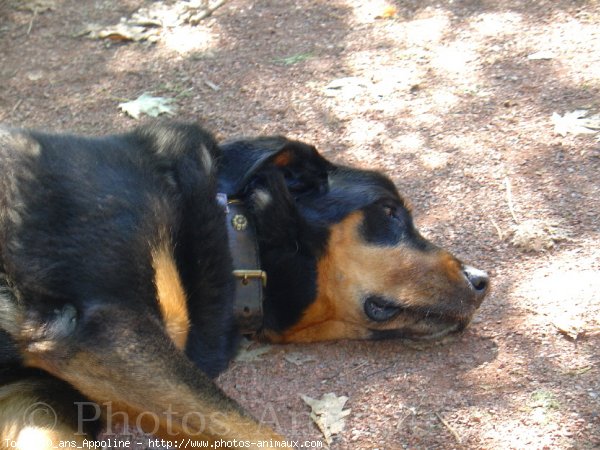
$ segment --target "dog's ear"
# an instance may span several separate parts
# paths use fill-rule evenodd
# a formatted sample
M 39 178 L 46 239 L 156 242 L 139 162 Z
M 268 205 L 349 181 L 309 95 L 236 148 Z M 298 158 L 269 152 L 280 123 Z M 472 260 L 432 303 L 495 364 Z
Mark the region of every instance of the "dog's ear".
M 231 195 L 240 195 L 252 187 L 254 182 L 274 170 L 279 171 L 283 174 L 289 191 L 295 197 L 309 192 L 326 190 L 328 172 L 332 169 L 333 165 L 317 152 L 316 148 L 303 142 L 291 140 L 280 136 L 238 140 L 224 143 L 220 146 L 222 153 L 219 165 L 219 191 Z

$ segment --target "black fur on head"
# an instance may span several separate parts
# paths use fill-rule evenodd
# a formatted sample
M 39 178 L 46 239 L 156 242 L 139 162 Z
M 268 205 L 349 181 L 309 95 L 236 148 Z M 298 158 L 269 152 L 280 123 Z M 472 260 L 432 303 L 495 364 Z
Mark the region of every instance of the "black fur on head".
M 403 204 L 392 181 L 380 173 L 335 165 L 321 156 L 313 146 L 279 136 L 233 141 L 221 145 L 222 152 L 219 173 L 219 190 L 246 200 L 252 212 L 256 224 L 260 249 L 261 263 L 269 278 L 264 301 L 265 320 L 264 327 L 277 332 L 284 330 L 296 323 L 311 302 L 316 298 L 317 280 L 317 262 L 325 250 L 331 225 L 340 221 L 353 211 L 358 210 L 374 203 L 386 201 L 396 204 Z
M 275 171 L 284 176 L 287 188 L 294 197 L 304 195 L 310 192 L 318 192 L 324 189 L 327 183 L 327 173 L 333 166 L 317 152 L 313 146 L 297 141 L 290 140 L 281 136 L 273 136 L 227 142 L 221 145 L 222 153 L 219 168 L 219 191 L 230 195 L 244 196 L 254 188 L 254 183 L 258 176 L 264 176 L 267 171 Z

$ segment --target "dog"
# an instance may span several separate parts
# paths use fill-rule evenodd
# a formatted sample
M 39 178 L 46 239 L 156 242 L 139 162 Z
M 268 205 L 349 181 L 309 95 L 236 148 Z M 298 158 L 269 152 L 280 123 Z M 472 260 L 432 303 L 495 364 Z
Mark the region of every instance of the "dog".
M 464 329 L 490 289 L 488 276 L 426 240 L 414 227 L 410 208 L 390 179 L 378 172 L 337 165 L 324 158 L 309 144 L 278 136 L 220 142 L 197 124 L 158 121 L 117 136 L 89 137 L 0 128 L 0 448 L 47 449 L 62 441 L 76 445 L 93 438 L 115 416 L 159 437 L 177 442 L 235 440 L 240 448 L 267 441 L 279 449 L 283 437 L 259 423 L 214 385 L 212 379 L 226 368 L 234 354 L 240 332 L 274 343 L 313 342 L 326 340 L 399 338 L 432 339 Z M 45 405 L 53 414 L 32 416 L 32 405 Z

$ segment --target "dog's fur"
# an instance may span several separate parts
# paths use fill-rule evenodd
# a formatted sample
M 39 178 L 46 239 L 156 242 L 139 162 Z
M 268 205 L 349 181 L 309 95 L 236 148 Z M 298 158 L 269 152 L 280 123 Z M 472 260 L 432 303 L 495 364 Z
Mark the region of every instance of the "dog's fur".
M 218 191 L 244 199 L 257 229 L 261 261 L 269 277 L 264 300 L 264 323 L 256 337 L 279 343 L 391 337 L 432 338 L 465 328 L 484 296 L 488 285 L 486 274 L 467 266 L 423 238 L 414 227 L 409 209 L 391 181 L 380 173 L 333 165 L 309 145 L 277 136 L 218 143 L 203 128 L 189 124 L 157 123 L 121 135 L 93 138 L 0 128 L 0 449 L 6 439 L 22 443 L 46 438 L 76 441 L 93 436 L 110 412 L 166 439 L 281 439 L 257 422 L 216 387 L 210 379 L 225 369 L 238 342 L 232 306 L 234 285 L 223 210 L 215 198 Z M 25 416 L 31 404 L 42 401 L 59 413 L 54 425 L 27 423 Z M 95 413 L 90 401 L 103 407 L 101 420 L 80 422 Z M 165 411 L 174 412 L 167 421 Z

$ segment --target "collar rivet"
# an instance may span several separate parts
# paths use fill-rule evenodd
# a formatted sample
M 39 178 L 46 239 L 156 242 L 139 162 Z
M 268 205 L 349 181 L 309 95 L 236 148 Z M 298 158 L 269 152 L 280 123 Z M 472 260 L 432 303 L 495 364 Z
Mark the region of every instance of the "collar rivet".
M 243 231 L 247 229 L 248 225 L 248 220 L 244 215 L 240 214 L 235 214 L 237 215 L 234 215 L 231 222 L 233 227 L 236 231 Z

